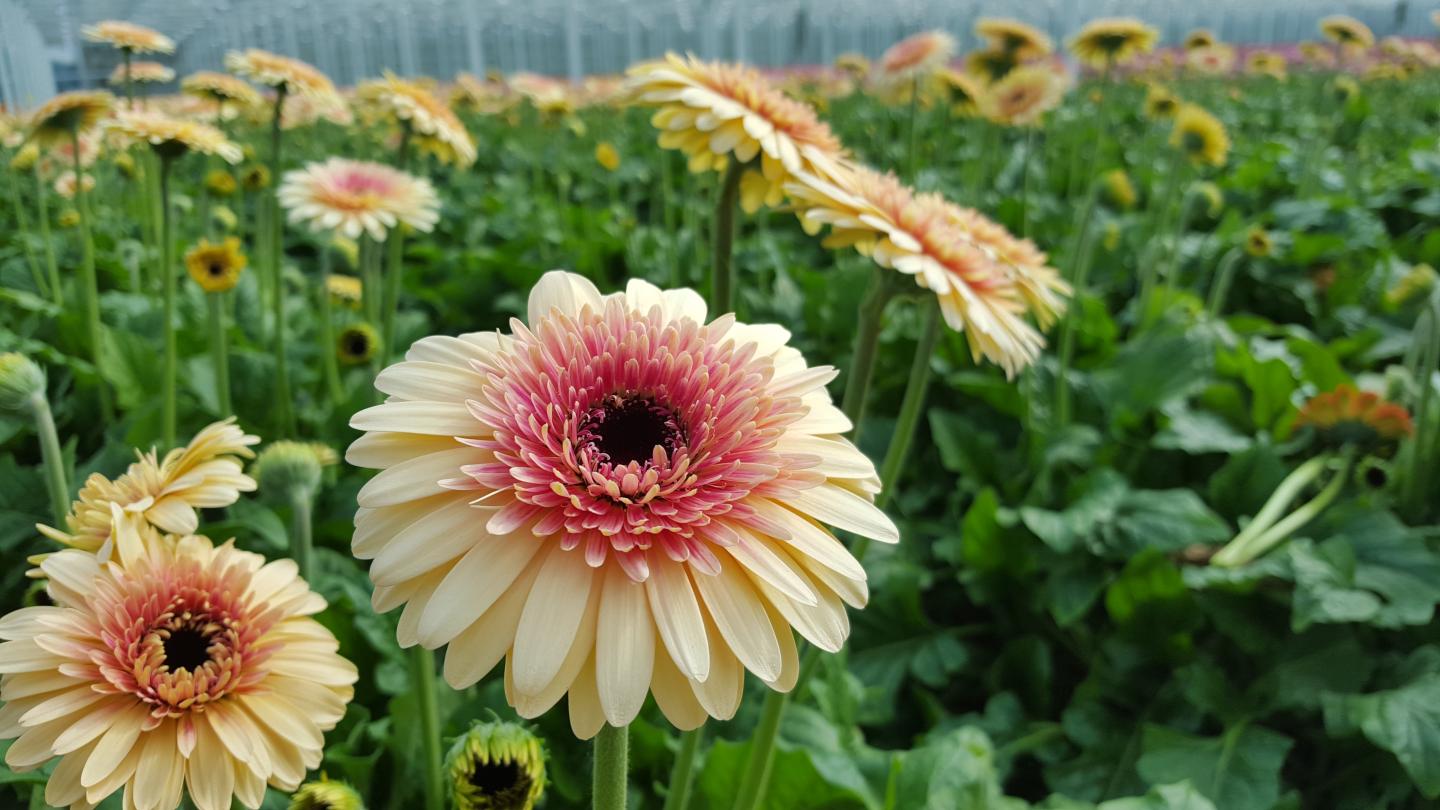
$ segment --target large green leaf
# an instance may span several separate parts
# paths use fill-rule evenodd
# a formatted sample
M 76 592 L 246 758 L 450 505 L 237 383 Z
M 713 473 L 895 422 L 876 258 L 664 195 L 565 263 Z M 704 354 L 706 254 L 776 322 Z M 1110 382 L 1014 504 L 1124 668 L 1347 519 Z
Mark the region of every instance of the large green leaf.
M 1440 674 L 1430 673 L 1401 688 L 1362 695 L 1325 695 L 1324 708 L 1326 726 L 1332 734 L 1341 735 L 1359 731 L 1375 745 L 1394 754 L 1423 794 L 1430 799 L 1440 798 Z
M 1293 744 L 1289 737 L 1259 726 L 1237 724 L 1218 737 L 1199 737 L 1153 724 L 1145 728 L 1142 754 L 1137 764 L 1138 773 L 1153 786 L 1188 780 L 1219 808 L 1230 810 L 1271 810 L 1280 795 L 1280 770 Z

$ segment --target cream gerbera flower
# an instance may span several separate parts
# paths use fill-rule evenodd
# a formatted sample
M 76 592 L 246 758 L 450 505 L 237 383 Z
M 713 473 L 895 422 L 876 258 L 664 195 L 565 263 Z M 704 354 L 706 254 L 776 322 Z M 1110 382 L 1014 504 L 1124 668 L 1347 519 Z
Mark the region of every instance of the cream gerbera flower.
M 401 645 L 446 646 L 444 675 L 456 689 L 475 683 L 504 659 L 506 696 L 522 717 L 537 717 L 567 695 L 572 729 L 581 738 L 631 722 L 651 693 L 665 716 L 680 729 L 735 715 L 748 669 L 772 689 L 790 690 L 799 673 L 792 628 L 824 651 L 838 651 L 849 632 L 845 603 L 861 608 L 868 599 L 864 570 L 825 525 L 890 543 L 899 540 L 895 526 L 872 502 L 879 485 L 872 463 L 840 434 L 852 427 L 825 392 L 835 370 L 809 367 L 780 326 L 740 324 L 729 314 L 709 321 L 701 296 L 689 290 L 664 291 L 634 279 L 623 293 L 604 295 L 579 275 L 553 270 L 530 293 L 527 322 L 511 321 L 511 332 L 423 338 L 375 381 L 388 400 L 353 416 L 350 426 L 368 432 L 348 449 L 349 463 L 384 470 L 361 489 L 352 552 L 371 563 L 377 611 L 405 605 L 397 633 Z
M 947 323 L 967 337 L 974 359 L 986 358 L 1002 367 L 1009 377 L 1036 360 L 1045 340 L 1024 317 L 1032 302 L 1040 304 L 1033 310 L 1037 321 L 1046 326 L 1060 309 L 1069 290 L 1031 242 L 1016 239 L 976 212 L 960 208 L 933 194 L 916 194 L 893 177 L 850 164 L 829 180 L 806 176 L 787 186 L 805 229 L 813 233 L 828 225 L 832 230 L 823 243 L 830 248 L 852 247 L 885 267 L 913 277 L 916 284 L 935 293 Z
M 1331 15 L 1321 19 L 1318 24 L 1319 30 L 1324 37 L 1337 44 L 1347 48 L 1360 50 L 1367 49 L 1375 44 L 1375 38 L 1371 29 L 1362 22 L 1348 15 Z
M 1186 55 L 1186 66 L 1194 72 L 1206 75 L 1220 75 L 1230 73 L 1234 68 L 1236 60 L 1236 52 L 1231 46 L 1220 43 L 1198 47 L 1188 51 Z
M 312 98 L 324 106 L 343 106 L 343 102 L 330 79 L 317 69 L 305 62 L 259 49 L 252 48 L 242 51 L 228 53 L 225 58 L 226 68 L 232 72 L 268 87 L 293 95 L 304 95 Z
M 1028 65 L 1018 67 L 989 87 L 981 102 L 981 112 L 990 121 L 1007 126 L 1034 126 L 1039 124 L 1044 114 L 1057 106 L 1062 99 L 1067 87 L 1066 79 L 1046 65 Z
M 57 95 L 35 111 L 30 118 L 28 139 L 44 145 L 71 140 L 74 133 L 85 134 L 94 127 L 113 109 L 114 97 L 103 91 L 73 91 Z
M 175 43 L 170 38 L 151 29 L 124 21 L 103 21 L 82 28 L 82 34 L 86 41 L 108 43 L 120 50 L 134 54 L 149 53 L 174 53 Z
M 454 112 L 427 90 L 416 83 L 400 79 L 386 70 L 384 78 L 361 83 L 356 89 L 356 102 L 362 113 L 408 129 L 412 137 L 424 141 L 426 150 L 463 168 L 473 164 L 477 156 L 475 144 L 464 126 Z
M 172 68 L 157 62 L 142 61 L 130 63 L 127 77 L 126 65 L 122 64 L 116 66 L 108 78 L 108 83 L 113 86 L 123 86 L 127 81 L 145 84 L 167 83 L 174 80 L 175 72 Z
M 943 31 L 933 30 L 915 34 L 892 45 L 882 55 L 879 66 L 882 82 L 891 85 L 910 80 L 918 76 L 926 76 L 934 73 L 946 64 L 955 54 L 956 44 L 954 37 Z
M 316 96 L 301 94 L 287 94 L 283 99 L 281 111 L 281 129 L 288 130 L 311 126 L 322 120 L 327 121 L 338 126 L 347 127 L 354 123 L 354 116 L 345 100 L 340 95 L 326 96 Z
M 651 121 L 661 132 L 658 143 L 665 148 L 682 150 L 688 157 L 691 172 L 725 168 L 732 159 L 746 164 L 759 157 L 758 171 L 750 169 L 741 180 L 741 206 L 750 213 L 765 205 L 774 207 L 782 203 L 784 182 L 797 171 L 827 173 L 829 164 L 843 152 L 840 143 L 809 105 L 784 95 L 753 69 L 739 65 L 716 63 L 669 54 L 665 60 L 639 65 L 630 69 L 630 92 L 635 103 L 658 108 Z
M 195 532 L 200 521 L 196 509 L 226 507 L 238 500 L 240 493 L 255 490 L 255 482 L 244 474 L 241 459 L 254 457 L 250 447 L 260 442 L 259 437 L 246 434 L 234 424 L 234 417 L 205 427 L 187 446 L 170 451 L 160 460 L 154 450 L 144 454 L 113 482 L 96 472 L 87 479 L 66 519 L 67 531 L 42 525 L 36 527 L 43 535 L 62 544 L 93 553 L 102 551 L 111 542 L 113 525 L 112 504 L 127 514 L 137 514 L 162 531 L 181 535 Z
M 1013 53 L 1020 61 L 1046 57 L 1053 52 L 1053 43 L 1050 37 L 1035 27 L 1015 19 L 1005 18 L 981 18 L 976 22 L 974 30 L 977 35 L 989 41 L 991 46 Z
M 250 108 L 259 106 L 262 102 L 262 96 L 249 84 L 233 76 L 211 71 L 201 71 L 185 77 L 181 83 L 181 91 L 194 97 L 214 102 L 219 105 L 232 104 L 241 108 Z
M 1141 54 L 1151 52 L 1158 40 L 1159 34 L 1156 29 L 1137 19 L 1127 18 L 1103 18 L 1090 21 L 1070 40 L 1070 49 L 1079 59 L 1092 67 L 1103 69 L 1128 63 Z
M 76 173 L 72 170 L 67 170 L 58 177 L 53 185 L 56 194 L 65 199 L 73 199 L 77 191 Z M 81 176 L 80 186 L 83 186 L 83 190 L 87 193 L 94 189 L 95 185 L 94 177 L 88 173 Z
M 236 799 L 247 808 L 259 808 L 268 784 L 288 792 L 322 759 L 323 734 L 341 720 L 359 674 L 339 653 L 336 638 L 311 617 L 325 608 L 325 601 L 307 587 L 290 559 L 266 564 L 261 556 L 196 536 L 162 537 L 116 507 L 116 559 L 108 562 L 74 548 L 50 556 L 41 567 L 53 606 L 23 608 L 0 618 L 0 686 L 6 697 L 0 737 L 14 739 L 4 758 L 11 769 L 25 772 L 60 757 L 46 784 L 44 800 L 52 806 L 91 807 L 123 787 L 126 808 L 174 808 L 186 792 L 198 810 L 228 810 Z
M 160 157 L 175 158 L 190 152 L 217 156 L 232 164 L 238 164 L 244 157 L 240 147 L 228 140 L 220 130 L 208 124 L 174 118 L 161 113 L 148 111 L 123 111 L 106 124 L 109 130 L 134 142 L 148 144 Z
M 332 158 L 286 173 L 277 194 L 280 204 L 288 210 L 289 222 L 306 222 L 315 231 L 331 230 L 352 240 L 365 233 L 377 241 L 384 241 L 389 231 L 402 223 L 419 231 L 429 232 L 439 220 L 439 200 L 433 187 L 428 181 L 378 163 Z

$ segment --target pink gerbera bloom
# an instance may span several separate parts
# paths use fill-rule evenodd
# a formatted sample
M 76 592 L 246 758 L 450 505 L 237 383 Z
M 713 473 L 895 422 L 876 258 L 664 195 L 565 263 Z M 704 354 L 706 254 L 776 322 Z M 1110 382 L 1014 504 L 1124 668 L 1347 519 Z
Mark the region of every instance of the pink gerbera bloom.
M 707 322 L 706 306 L 693 290 L 662 291 L 640 280 L 607 297 L 581 276 L 554 270 L 541 279 L 529 298 L 528 324 L 512 320 L 510 332 L 424 338 L 376 380 L 388 402 L 359 412 L 350 424 L 367 432 L 346 454 L 350 463 L 384 470 L 360 491 L 353 552 L 371 563 L 378 611 L 406 604 L 398 629 L 401 645 L 448 646 L 444 676 L 457 689 L 476 682 L 504 658 L 507 697 L 523 717 L 537 717 L 568 693 L 572 729 L 583 738 L 632 720 L 650 692 L 672 724 L 692 729 L 709 716 L 728 719 L 738 707 L 746 668 L 775 690 L 789 690 L 799 673 L 792 628 L 824 650 L 837 651 L 849 632 L 844 602 L 860 608 L 868 600 L 864 571 L 824 524 L 887 542 L 898 540 L 897 529 L 871 501 L 880 487 L 871 462 L 840 435 L 851 427 L 823 388 L 836 371 L 807 365 L 780 326 L 740 324 L 729 314 Z
M 429 232 L 438 220 L 439 200 L 433 186 L 426 180 L 378 163 L 333 158 L 287 173 L 277 193 L 280 204 L 287 209 L 291 223 L 308 222 L 312 229 L 334 231 L 352 240 L 367 232 L 375 241 L 384 241 L 389 230 L 402 223 L 422 232 Z
M 896 43 L 883 53 L 880 64 L 882 74 L 887 81 L 895 81 L 931 73 L 940 69 L 955 53 L 956 43 L 953 37 L 944 31 L 933 30 L 915 34 Z

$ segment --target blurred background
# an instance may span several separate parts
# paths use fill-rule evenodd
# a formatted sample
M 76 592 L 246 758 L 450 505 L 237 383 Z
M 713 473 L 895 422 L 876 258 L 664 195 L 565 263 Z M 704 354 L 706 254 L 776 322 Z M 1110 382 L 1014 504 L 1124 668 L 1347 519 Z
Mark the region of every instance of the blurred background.
M 199 69 L 219 69 L 225 51 L 245 46 L 262 48 L 309 61 L 342 85 L 377 75 L 386 67 L 404 75 L 451 76 L 457 72 L 526 71 L 571 78 L 622 71 L 629 64 L 672 50 L 766 66 L 829 65 L 837 54 L 856 51 L 872 58 L 906 34 L 937 27 L 957 35 L 963 50 L 974 46 L 973 21 L 985 12 L 1000 12 L 1042 28 L 1059 42 L 1089 19 L 1110 14 L 1137 15 L 1161 30 L 1164 44 L 1175 44 L 1188 31 L 1202 26 L 1236 44 L 1286 43 L 1312 37 L 1318 18 L 1327 14 L 1346 13 L 1366 23 L 1377 35 L 1434 36 L 1429 14 L 1440 6 L 1440 0 L 1204 0 L 1024 0 L 999 7 L 981 0 L 301 0 L 0 0 L 0 101 L 12 108 L 28 109 L 59 91 L 102 84 L 118 58 L 113 47 L 82 42 L 80 27 L 102 19 L 124 19 L 163 31 L 179 43 L 172 65 L 181 76 Z

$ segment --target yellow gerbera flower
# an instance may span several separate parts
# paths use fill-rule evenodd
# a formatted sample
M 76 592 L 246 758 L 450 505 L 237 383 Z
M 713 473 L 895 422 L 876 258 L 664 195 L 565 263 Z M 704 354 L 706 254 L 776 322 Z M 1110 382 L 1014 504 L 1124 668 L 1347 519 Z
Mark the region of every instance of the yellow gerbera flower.
M 1253 74 L 1269 76 L 1278 80 L 1284 80 L 1287 75 L 1287 61 L 1283 55 L 1275 51 L 1263 50 L 1258 50 L 1251 53 L 1247 59 L 1247 70 Z
M 347 365 L 359 365 L 369 362 L 374 356 L 379 343 L 379 336 L 373 327 L 365 323 L 356 323 L 343 329 L 337 339 L 337 351 L 340 361 Z
M 1354 78 L 1344 75 L 1338 75 L 1331 81 L 1331 92 L 1336 101 L 1343 104 L 1348 102 L 1359 94 L 1361 88 Z
M 418 145 L 449 163 L 454 163 L 463 168 L 473 164 L 477 156 L 476 147 L 467 130 L 454 112 L 427 90 L 414 82 L 403 80 L 386 70 L 382 79 L 363 82 L 356 88 L 355 95 L 357 105 L 362 114 L 373 120 L 382 120 L 408 129 Z
M 185 264 L 190 275 L 206 293 L 224 293 L 234 288 L 247 264 L 247 259 L 241 251 L 239 238 L 228 237 L 222 242 L 215 245 L 204 239 L 185 254 Z
M 1327 68 L 1334 67 L 1336 63 L 1335 53 L 1330 49 L 1316 42 L 1307 41 L 1300 43 L 1299 49 L 1306 63 L 1315 67 Z
M 1128 63 L 1141 54 L 1150 52 L 1158 40 L 1159 34 L 1156 29 L 1136 18 L 1103 18 L 1090 21 L 1070 40 L 1069 48 L 1083 62 L 1093 67 L 1103 69 Z
M 1157 84 L 1150 84 L 1144 102 L 1144 112 L 1147 117 L 1154 119 L 1168 119 L 1174 116 L 1180 105 L 1180 99 L 1166 88 Z
M 1208 111 L 1194 104 L 1183 104 L 1176 114 L 1170 140 L 1171 146 L 1181 150 L 1192 162 L 1218 166 L 1225 164 L 1231 144 L 1228 134 L 1222 122 Z
M 1053 43 L 1050 37 L 1038 29 L 1021 21 L 1009 18 L 980 18 L 976 23 L 974 29 L 977 35 L 989 41 L 991 46 L 1012 53 L 1021 61 L 1035 59 L 1050 55 L 1053 51 Z
M 854 52 L 847 52 L 835 57 L 835 67 L 842 72 L 857 80 L 864 80 L 871 72 L 871 61 L 862 54 Z
M 967 73 L 946 67 L 937 74 L 940 81 L 940 88 L 947 94 L 953 115 L 966 117 L 975 115 L 979 113 L 982 101 L 989 91 L 981 81 Z
M 185 77 L 181 84 L 181 91 L 194 97 L 215 102 L 222 105 L 229 103 L 242 108 L 250 108 L 259 106 L 263 100 L 260 94 L 249 84 L 233 76 L 211 71 L 201 71 Z
M 621 163 L 621 158 L 619 152 L 612 143 L 605 141 L 597 144 L 594 151 L 594 156 L 598 164 L 607 171 L 612 172 L 617 170 Z
M 363 292 L 363 283 L 358 277 L 338 274 L 331 274 L 326 277 L 326 288 L 332 299 L 347 306 L 356 307 L 361 303 Z
M 1197 48 L 1213 46 L 1219 42 L 1214 33 L 1208 29 L 1200 28 L 1202 29 L 1196 29 L 1187 34 L 1183 42 L 1183 49 L 1189 51 Z
M 243 156 L 240 147 L 228 140 L 220 130 L 207 124 L 173 118 L 162 113 L 147 111 L 123 111 L 106 124 L 110 131 L 135 142 L 148 144 L 162 158 L 175 158 L 192 151 L 202 154 L 218 156 L 232 164 L 239 163 Z
M 1374 45 L 1375 37 L 1371 29 L 1362 22 L 1347 15 L 1331 15 L 1321 19 L 1318 24 L 1319 30 L 1324 37 L 1348 49 L 1364 50 Z
M 1014 53 L 1000 48 L 990 47 L 969 53 L 965 59 L 965 71 L 987 83 L 996 82 L 1008 75 L 1016 68 L 1019 63 Z
M 1138 194 L 1128 174 L 1122 169 L 1113 169 L 1103 174 L 1101 178 L 1101 187 L 1105 201 L 1116 208 L 1129 210 L 1138 203 Z
M 1244 246 L 1246 253 L 1253 257 L 1260 258 L 1269 256 L 1273 250 L 1273 241 L 1269 233 L 1264 229 L 1258 226 L 1253 226 L 1246 231 Z
M 71 140 L 74 133 L 84 134 L 96 125 L 113 109 L 114 97 L 104 91 L 72 91 L 57 95 L 35 111 L 30 118 L 28 140 L 45 145 Z
M 225 197 L 232 195 L 238 189 L 238 183 L 232 173 L 224 169 L 214 169 L 205 175 L 205 186 L 208 191 L 216 196 Z
M 148 53 L 174 53 L 175 43 L 170 38 L 151 29 L 124 21 L 103 21 L 82 28 L 82 35 L 87 41 L 107 43 L 122 51 L 127 51 L 133 54 Z
M 989 88 L 982 100 L 981 111 L 988 120 L 1007 126 L 1034 126 L 1039 124 L 1044 114 L 1059 104 L 1067 88 L 1067 80 L 1046 65 L 1027 65 L 1016 68 Z
M 446 757 L 446 768 L 450 776 L 451 790 L 456 810 L 531 810 L 542 796 L 546 782 L 545 755 L 541 741 L 528 729 L 516 723 L 493 721 L 473 724 L 471 730 L 457 740 Z

